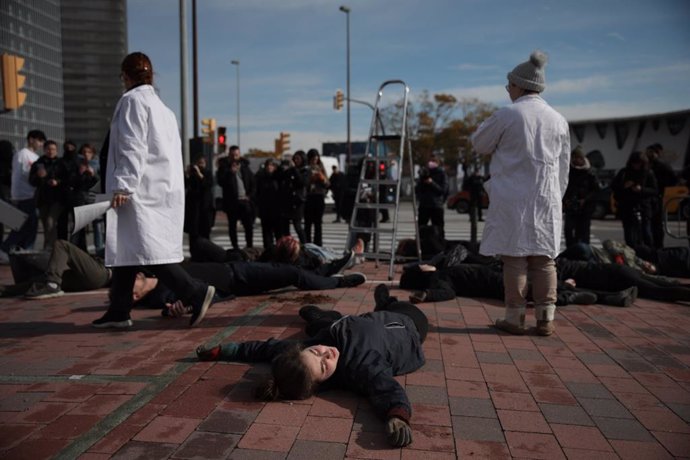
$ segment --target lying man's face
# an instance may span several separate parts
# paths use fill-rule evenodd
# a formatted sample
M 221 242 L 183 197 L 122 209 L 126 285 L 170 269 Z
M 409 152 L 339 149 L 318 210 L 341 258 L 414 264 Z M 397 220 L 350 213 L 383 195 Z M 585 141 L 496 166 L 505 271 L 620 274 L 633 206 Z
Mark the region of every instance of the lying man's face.
M 332 376 L 336 369 L 340 352 L 334 347 L 322 345 L 314 345 L 303 350 L 300 354 L 302 361 L 309 371 L 314 381 L 320 383 L 326 380 Z

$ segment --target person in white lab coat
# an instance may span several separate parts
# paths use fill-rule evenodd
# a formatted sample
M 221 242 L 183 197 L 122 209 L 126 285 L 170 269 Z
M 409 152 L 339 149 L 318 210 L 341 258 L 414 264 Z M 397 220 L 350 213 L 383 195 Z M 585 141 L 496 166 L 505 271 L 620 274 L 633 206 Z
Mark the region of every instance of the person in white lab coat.
M 489 196 L 490 202 L 480 248 L 481 255 L 500 255 L 504 263 L 505 317 L 496 321 L 496 328 L 515 334 L 524 334 L 527 278 L 532 282 L 538 335 L 551 335 L 554 331 L 554 324 L 557 279 L 554 258 L 559 254 L 562 229 L 562 198 L 567 186 L 569 169 L 570 149 L 569 127 L 564 117 L 549 106 L 539 94 L 545 89 L 544 67 L 548 58 L 543 52 L 534 51 L 527 62 L 521 63 L 508 73 L 506 89 L 513 104 L 497 111 L 482 123 L 471 139 L 478 154 L 491 155 L 491 178 L 483 185 Z
M 172 111 L 163 104 L 154 89 L 152 64 L 146 54 L 135 52 L 125 57 L 121 66 L 121 75 L 126 91 L 116 106 L 110 128 L 109 151 L 106 172 L 106 192 L 112 192 L 112 209 L 107 215 L 105 265 L 113 268 L 110 305 L 104 316 L 92 322 L 95 328 L 125 328 L 133 326 L 129 315 L 133 305 L 132 290 L 137 273 L 143 265 L 166 285 L 175 288 L 175 294 L 187 305 L 192 305 L 193 314 L 189 325 L 194 326 L 200 323 L 212 301 L 216 289 L 190 277 L 179 265 L 183 258 L 183 231 L 185 196 L 181 144 L 176 119 Z

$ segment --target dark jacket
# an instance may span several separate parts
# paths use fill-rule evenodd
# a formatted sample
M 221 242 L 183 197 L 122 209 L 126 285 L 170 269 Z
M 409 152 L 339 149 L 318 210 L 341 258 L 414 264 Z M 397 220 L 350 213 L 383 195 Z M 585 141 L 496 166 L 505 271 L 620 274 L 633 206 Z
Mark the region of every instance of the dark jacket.
M 650 168 L 654 174 L 657 181 L 659 195 L 663 196 L 665 188 L 677 185 L 678 179 L 672 168 L 667 164 L 657 159 L 650 161 Z
M 30 170 L 29 179 L 30 184 L 36 187 L 36 206 L 43 206 L 58 202 L 66 203 L 69 192 L 67 178 L 67 173 L 61 158 L 57 157 L 53 158 L 49 158 L 43 155 L 33 163 Z M 46 174 L 43 178 L 38 176 L 38 171 L 41 167 L 45 168 Z M 51 186 L 47 183 L 54 178 L 57 182 L 57 186 Z
M 429 170 L 431 182 L 426 182 L 420 178 L 415 187 L 415 192 L 417 196 L 418 204 L 418 208 L 436 208 L 444 206 L 445 199 L 448 193 L 448 187 L 444 170 L 440 166 Z
M 65 190 L 68 203 L 71 207 L 84 205 L 89 203 L 93 203 L 95 189 L 100 189 L 100 178 L 97 169 L 93 167 L 96 163 L 92 164 L 93 174 L 85 169 L 85 158 L 75 155 L 73 156 L 63 156 L 62 161 L 66 175 Z
M 593 210 L 593 203 L 591 200 L 596 192 L 600 190 L 599 184 L 591 169 L 577 169 L 571 166 L 569 174 L 569 182 L 563 200 L 563 209 L 566 214 L 574 214 L 587 213 L 591 214 Z
M 379 311 L 356 316 L 347 316 L 333 324 L 330 328 L 322 330 L 316 337 L 302 341 L 306 347 L 319 344 L 337 347 L 340 353 L 336 370 L 332 377 L 321 386 L 353 390 L 368 397 L 377 414 L 384 419 L 396 416 L 409 422 L 411 414 L 411 405 L 404 389 L 394 377 L 412 372 L 423 366 L 425 361 L 419 334 L 412 320 L 406 315 L 385 311 Z M 293 342 L 270 339 L 266 341 L 251 341 L 240 344 L 236 360 L 249 362 L 270 361 Z
M 306 182 L 302 171 L 293 166 L 283 170 L 277 170 L 276 172 L 279 184 L 280 200 L 279 202 L 281 211 L 288 214 L 305 203 L 306 199 L 306 194 L 305 190 Z
M 270 174 L 265 169 L 261 169 L 256 175 L 256 200 L 258 211 L 260 217 L 270 216 L 279 212 L 279 202 L 281 198 L 277 170 Z
M 218 185 L 222 188 L 223 196 L 223 204 L 224 210 L 231 210 L 236 206 L 238 201 L 237 192 L 237 176 L 232 172 L 230 162 L 228 158 L 221 158 L 218 163 L 218 169 L 216 174 Z M 249 162 L 245 159 L 241 159 L 240 173 L 246 194 L 251 203 L 255 196 L 255 178 L 249 166 Z
M 214 220 L 215 209 L 213 201 L 213 179 L 211 170 L 208 168 L 202 171 L 203 178 L 199 178 L 193 169 L 185 178 L 186 191 L 185 208 L 185 215 L 184 230 L 192 236 L 202 236 L 208 239 Z
M 652 214 L 656 205 L 658 190 L 656 179 L 652 171 L 646 169 L 636 170 L 632 168 L 625 167 L 618 172 L 611 185 L 620 213 L 622 218 L 628 218 L 636 212 L 640 212 L 643 218 L 649 218 Z M 631 181 L 641 186 L 641 191 L 634 191 L 630 188 L 624 188 L 624 183 Z

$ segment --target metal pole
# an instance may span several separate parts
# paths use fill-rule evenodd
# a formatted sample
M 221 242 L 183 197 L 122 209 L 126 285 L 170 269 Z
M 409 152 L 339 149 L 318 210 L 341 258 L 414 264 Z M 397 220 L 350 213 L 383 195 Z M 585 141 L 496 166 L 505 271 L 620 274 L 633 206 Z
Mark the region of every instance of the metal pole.
M 197 51 L 197 27 L 196 4 L 196 0 L 192 0 L 192 19 L 193 63 L 193 114 L 194 138 L 199 138 L 199 131 L 198 127 L 199 121 L 198 98 L 198 74 Z
M 240 60 L 234 60 L 230 62 L 236 66 L 236 87 L 237 109 L 237 146 L 240 147 L 241 152 L 240 135 Z
M 188 99 L 187 77 L 188 71 L 188 42 L 186 6 L 187 0 L 180 0 L 179 4 L 180 14 L 180 64 L 181 106 L 181 131 L 183 155 L 183 161 L 186 166 L 190 163 L 190 148 L 188 139 L 189 137 L 187 98 Z
M 342 5 L 339 10 L 346 13 L 346 52 L 347 74 L 346 81 L 347 103 L 347 157 L 346 161 L 348 167 L 350 163 L 352 155 L 351 132 L 351 110 L 350 77 L 350 8 Z

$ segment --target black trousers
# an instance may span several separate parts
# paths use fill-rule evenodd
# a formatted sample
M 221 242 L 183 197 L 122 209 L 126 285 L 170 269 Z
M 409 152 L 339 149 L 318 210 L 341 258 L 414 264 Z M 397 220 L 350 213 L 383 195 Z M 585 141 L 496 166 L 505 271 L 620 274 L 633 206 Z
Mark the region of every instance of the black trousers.
M 325 210 L 325 199 L 324 195 L 316 194 L 309 194 L 307 198 L 304 211 L 304 225 L 306 242 L 315 244 L 321 247 L 322 243 L 322 223 Z M 314 228 L 313 240 L 312 237 L 312 225 Z
M 164 264 L 160 265 L 148 265 L 143 268 L 157 277 L 161 283 L 173 290 L 177 299 L 182 300 L 185 305 L 195 304 L 203 301 L 206 293 L 207 285 L 193 278 L 184 270 L 180 264 Z M 110 303 L 109 312 L 125 313 L 129 314 L 133 306 L 133 289 L 137 273 L 143 270 L 141 266 L 122 266 L 112 268 L 112 281 L 110 293 Z
M 301 290 L 322 290 L 338 288 L 339 279 L 334 277 L 326 277 L 298 267 L 286 264 L 259 262 L 231 262 L 222 264 L 216 263 L 191 263 L 184 266 L 187 273 L 196 278 L 206 282 L 225 294 L 232 294 L 241 296 L 261 294 L 271 290 L 294 286 Z
M 570 247 L 577 243 L 584 243 L 589 244 L 590 238 L 591 217 L 586 213 L 565 213 L 564 228 L 565 233 L 566 247 Z
M 441 207 L 420 207 L 418 211 L 418 223 L 420 227 L 426 225 L 430 220 L 432 225 L 436 226 L 440 229 L 442 237 L 444 234 L 444 209 Z
M 261 222 L 262 234 L 263 248 L 266 249 L 273 247 L 275 242 L 282 236 L 280 229 L 280 223 L 281 225 L 280 217 L 276 209 L 271 212 L 269 211 L 263 212 L 260 218 Z
M 290 210 L 282 210 L 283 214 L 281 215 L 280 232 L 281 236 L 290 236 L 290 223 L 292 223 L 301 245 L 307 242 L 304 230 L 302 225 L 302 221 L 304 216 L 304 203 Z
M 233 248 L 239 249 L 237 230 L 237 224 L 240 220 L 244 230 L 246 247 L 253 247 L 253 224 L 255 219 L 254 208 L 252 204 L 249 200 L 240 200 L 231 207 L 225 210 L 228 220 L 228 232 Z

